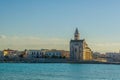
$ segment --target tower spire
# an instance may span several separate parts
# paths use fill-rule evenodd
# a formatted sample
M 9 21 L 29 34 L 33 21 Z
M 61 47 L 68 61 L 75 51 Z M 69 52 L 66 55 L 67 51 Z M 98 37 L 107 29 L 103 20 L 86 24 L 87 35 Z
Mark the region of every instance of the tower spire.
M 75 34 L 79 34 L 78 28 L 76 28 L 75 33 Z
M 77 27 L 74 34 L 74 38 L 75 40 L 79 40 L 79 32 Z

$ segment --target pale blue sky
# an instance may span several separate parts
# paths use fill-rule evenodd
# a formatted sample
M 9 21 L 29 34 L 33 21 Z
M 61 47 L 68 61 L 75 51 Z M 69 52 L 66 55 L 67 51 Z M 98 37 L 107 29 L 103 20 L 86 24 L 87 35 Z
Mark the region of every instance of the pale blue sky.
M 74 31 L 77 26 L 81 35 L 81 38 L 85 38 L 87 42 L 92 49 L 93 51 L 106 52 L 114 51 L 118 52 L 120 48 L 120 0 L 0 0 L 0 49 L 10 48 L 15 49 L 22 49 L 26 48 L 28 49 L 32 48 L 36 49 L 47 48 L 52 48 L 69 50 L 69 40 L 74 37 L 73 36 Z

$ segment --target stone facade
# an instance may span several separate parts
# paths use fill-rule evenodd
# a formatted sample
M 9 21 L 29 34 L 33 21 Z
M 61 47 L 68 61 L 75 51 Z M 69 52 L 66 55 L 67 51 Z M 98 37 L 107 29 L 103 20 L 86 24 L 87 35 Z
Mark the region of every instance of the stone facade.
M 73 60 L 79 61 L 88 60 L 92 60 L 92 53 L 91 49 L 90 49 L 85 41 L 85 39 L 80 40 L 80 38 L 79 40 L 80 36 L 77 28 L 74 35 L 74 40 L 71 40 L 70 43 L 70 59 Z

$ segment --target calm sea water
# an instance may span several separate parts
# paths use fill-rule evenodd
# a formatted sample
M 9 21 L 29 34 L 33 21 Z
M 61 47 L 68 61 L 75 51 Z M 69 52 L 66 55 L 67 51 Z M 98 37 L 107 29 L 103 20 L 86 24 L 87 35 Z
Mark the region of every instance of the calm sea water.
M 0 63 L 0 80 L 120 80 L 120 65 L 113 65 L 97 64 L 57 64 L 50 63 L 46 64 L 48 63 L 43 64 L 43 63 L 36 64 L 20 63 Z

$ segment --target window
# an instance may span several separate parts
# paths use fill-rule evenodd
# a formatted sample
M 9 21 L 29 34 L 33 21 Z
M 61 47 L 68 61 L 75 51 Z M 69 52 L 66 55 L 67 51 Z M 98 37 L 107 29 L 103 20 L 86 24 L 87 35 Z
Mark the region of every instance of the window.
M 34 55 L 33 51 L 32 54 L 33 55 Z
M 77 52 L 77 48 L 75 48 L 75 54 Z

